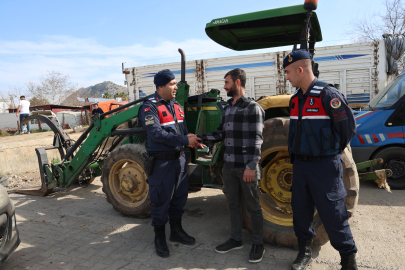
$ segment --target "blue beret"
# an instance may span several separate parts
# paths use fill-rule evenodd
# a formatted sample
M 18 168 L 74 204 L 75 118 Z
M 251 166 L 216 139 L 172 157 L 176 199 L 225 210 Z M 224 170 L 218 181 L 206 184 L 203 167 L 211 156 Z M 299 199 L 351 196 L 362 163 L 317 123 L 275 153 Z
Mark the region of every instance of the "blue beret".
M 291 53 L 286 56 L 283 62 L 283 68 L 285 68 L 289 65 L 299 60 L 306 59 L 312 59 L 312 57 L 310 53 L 304 50 L 297 50 Z
M 175 77 L 173 73 L 168 69 L 164 69 L 164 70 L 158 72 L 154 77 L 154 84 L 157 86 L 163 86 L 165 85 L 174 79 L 175 79 Z

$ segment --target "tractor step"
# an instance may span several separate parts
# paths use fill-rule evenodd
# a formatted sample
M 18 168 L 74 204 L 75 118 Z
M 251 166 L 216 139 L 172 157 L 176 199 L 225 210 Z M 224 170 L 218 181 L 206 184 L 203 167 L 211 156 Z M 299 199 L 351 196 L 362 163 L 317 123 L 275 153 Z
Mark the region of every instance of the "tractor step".
M 210 158 L 202 157 L 198 157 L 195 161 L 196 164 L 200 164 L 205 166 L 209 166 L 212 162 L 212 157 Z

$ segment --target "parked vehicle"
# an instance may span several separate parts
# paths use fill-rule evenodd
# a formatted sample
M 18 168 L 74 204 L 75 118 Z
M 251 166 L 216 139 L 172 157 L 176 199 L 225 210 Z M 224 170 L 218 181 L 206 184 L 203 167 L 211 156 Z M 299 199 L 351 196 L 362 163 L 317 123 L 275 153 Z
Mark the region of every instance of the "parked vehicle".
M 17 228 L 15 213 L 15 207 L 9 198 L 6 188 L 3 187 L 3 185 L 0 185 L 0 266 L 16 249 L 20 243 L 19 232 Z M 0 176 L 0 179 L 2 179 L 8 176 Z
M 405 71 L 398 76 L 382 91 L 360 111 L 356 112 L 357 135 L 350 141 L 355 162 L 362 162 L 371 159 L 382 158 L 384 163 L 373 167 L 373 169 L 378 169 L 382 168 L 392 170 L 393 175 L 386 180 L 392 189 L 405 189 L 405 93 Z

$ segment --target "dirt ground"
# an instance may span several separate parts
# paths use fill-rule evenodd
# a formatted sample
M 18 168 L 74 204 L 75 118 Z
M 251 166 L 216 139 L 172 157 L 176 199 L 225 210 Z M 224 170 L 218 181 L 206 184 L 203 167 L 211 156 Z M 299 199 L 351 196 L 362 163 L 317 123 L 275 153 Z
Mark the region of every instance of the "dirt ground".
M 38 147 L 52 145 L 52 142 L 54 134 L 51 130 L 48 132 L 34 133 L 28 134 L 0 137 L 0 152 L 4 152 L 4 150 L 12 149 L 21 148 L 27 145 Z M 7 175 L 9 179 L 9 184 L 7 187 L 8 190 L 11 190 L 19 188 L 26 188 L 36 186 L 41 186 L 41 181 L 39 171 L 35 167 L 35 171 L 31 169 L 25 170 L 23 164 L 20 165 L 21 170 L 15 171 L 4 169 L 0 171 L 0 174 Z M 77 139 L 82 133 L 76 133 L 71 129 L 66 129 L 65 132 L 73 139 Z M 28 154 L 36 158 L 35 150 L 31 147 L 29 152 L 23 154 Z M 13 160 L 13 156 L 8 153 L 7 160 Z
M 9 190 L 13 190 L 19 188 L 36 186 L 40 186 L 41 185 L 41 181 L 39 172 L 38 171 L 36 172 L 27 172 L 23 174 L 18 175 L 12 174 L 8 176 L 9 178 L 9 184 L 6 188 Z
M 262 263 L 255 265 L 247 263 L 247 255 L 250 251 L 251 237 L 247 231 L 243 231 L 244 249 L 226 254 L 219 254 L 214 252 L 213 248 L 228 238 L 230 231 L 229 213 L 227 209 L 225 197 L 221 190 L 204 188 L 198 192 L 191 192 L 185 208 L 184 223 L 187 231 L 197 239 L 197 245 L 189 247 L 168 243 L 172 255 L 164 260 L 155 255 L 153 247 L 153 231 L 150 218 L 145 219 L 129 218 L 113 210 L 112 206 L 106 201 L 99 177 L 88 188 L 73 186 L 69 189 L 60 190 L 45 197 L 40 197 L 15 193 L 10 190 L 10 197 L 16 207 L 17 223 L 20 230 L 22 242 L 12 258 L 5 263 L 2 269 L 34 269 L 192 269 L 262 269 L 287 270 L 297 254 L 295 250 L 287 248 L 276 248 L 266 244 L 266 253 Z M 405 255 L 405 190 L 395 190 L 391 193 L 377 188 L 374 182 L 362 182 L 360 186 L 360 199 L 354 215 L 349 221 L 359 251 L 357 257 L 360 270 L 375 269 L 405 269 L 402 262 Z M 339 270 L 339 253 L 327 242 L 322 248 L 316 248 L 313 253 L 314 261 L 311 266 L 310 270 Z

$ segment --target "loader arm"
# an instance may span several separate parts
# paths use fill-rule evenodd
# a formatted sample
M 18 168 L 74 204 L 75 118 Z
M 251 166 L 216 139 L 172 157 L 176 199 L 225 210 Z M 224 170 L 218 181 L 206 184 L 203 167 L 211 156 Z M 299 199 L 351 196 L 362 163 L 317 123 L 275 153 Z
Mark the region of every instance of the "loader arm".
M 94 121 L 73 145 L 66 144 L 66 155 L 61 154 L 62 161 L 59 163 L 50 163 L 47 157 L 46 150 L 50 150 L 55 149 L 55 139 L 53 147 L 45 147 L 36 149 L 39 165 L 42 185 L 40 190 L 35 189 L 21 189 L 16 191 L 21 193 L 44 196 L 50 193 L 53 188 L 60 187 L 68 187 L 82 175 L 82 178 L 91 179 L 101 175 L 101 167 L 104 163 L 104 158 L 100 156 L 103 150 L 97 151 L 98 148 L 105 143 L 108 138 L 116 136 L 117 139 L 122 141 L 126 136 L 146 133 L 143 128 L 137 128 L 121 129 L 117 130 L 118 126 L 137 117 L 139 109 L 142 105 L 143 101 L 153 96 L 152 94 L 146 97 L 127 104 L 118 108 L 96 116 Z M 47 121 L 47 124 L 50 125 L 52 130 L 61 130 L 57 124 Z M 111 151 L 118 145 L 114 143 L 108 150 Z M 65 141 L 71 141 L 68 135 L 63 132 L 66 136 Z M 30 120 L 38 116 L 30 116 Z M 129 108 L 126 110 L 122 109 Z
M 90 163 L 94 164 L 98 163 L 99 166 L 93 166 L 97 168 L 103 164 L 103 160 L 96 160 L 96 150 L 110 137 L 121 135 L 127 135 L 143 133 L 146 131 L 142 128 L 137 128 L 122 130 L 116 130 L 118 126 L 135 118 L 138 116 L 139 109 L 143 104 L 137 104 L 151 97 L 153 95 L 143 98 L 118 108 L 120 110 L 135 104 L 137 105 L 113 115 L 111 114 L 119 110 L 113 110 L 98 116 L 90 127 L 87 138 L 80 147 L 76 154 L 72 155 L 71 161 L 66 160 L 78 145 L 76 145 L 80 139 L 75 143 L 66 155 L 65 160 L 58 164 L 53 164 L 53 176 L 57 170 L 59 177 L 54 179 L 57 181 L 57 185 L 63 187 L 69 187 L 74 182 L 84 169 L 88 168 Z M 101 175 L 101 170 L 98 175 L 93 175 L 96 176 Z M 83 137 L 87 135 L 85 132 Z M 105 117 L 110 114 L 110 117 Z

